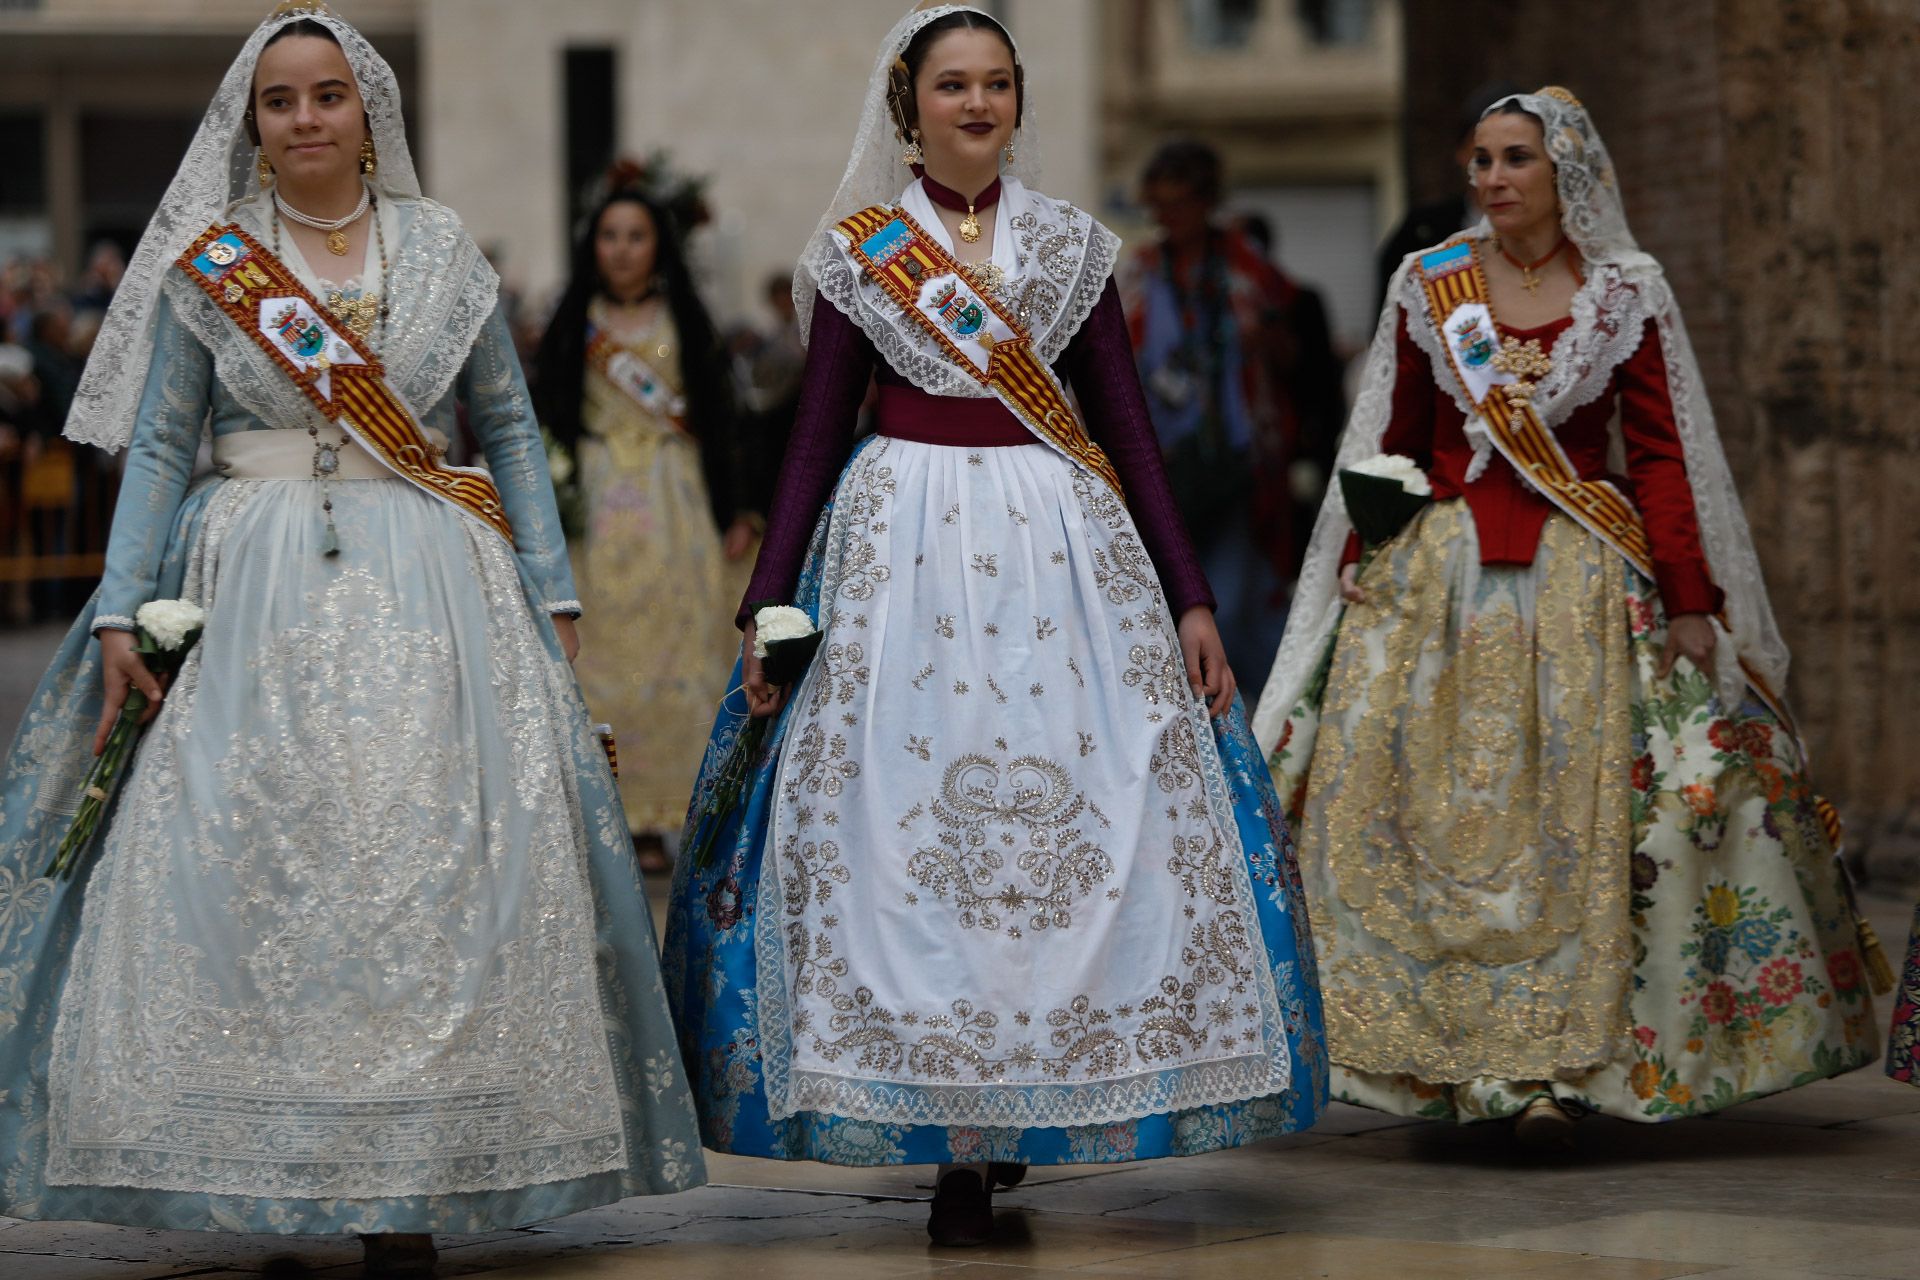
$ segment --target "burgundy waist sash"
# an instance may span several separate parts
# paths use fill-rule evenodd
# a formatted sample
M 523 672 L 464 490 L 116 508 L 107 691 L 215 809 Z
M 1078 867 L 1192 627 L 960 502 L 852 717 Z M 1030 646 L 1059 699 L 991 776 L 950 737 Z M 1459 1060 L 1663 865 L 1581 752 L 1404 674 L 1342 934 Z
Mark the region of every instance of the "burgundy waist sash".
M 1039 445 L 1040 440 L 997 399 L 936 396 L 912 385 L 899 385 L 881 381 L 876 416 L 878 434 L 924 444 L 958 447 L 991 447 Z

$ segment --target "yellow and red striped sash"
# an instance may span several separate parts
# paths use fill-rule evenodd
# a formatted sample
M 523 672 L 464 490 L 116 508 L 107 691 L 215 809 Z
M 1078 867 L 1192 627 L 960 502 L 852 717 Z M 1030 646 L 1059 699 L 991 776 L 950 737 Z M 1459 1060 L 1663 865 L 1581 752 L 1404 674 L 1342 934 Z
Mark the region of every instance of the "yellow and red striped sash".
M 512 544 L 513 535 L 499 491 L 485 471 L 447 466 L 384 375 L 380 360 L 349 330 L 337 324 L 288 267 L 236 225 L 212 225 L 176 260 L 179 267 L 244 333 L 277 364 L 320 412 L 402 479 L 472 515 Z
M 1650 582 L 1656 579 L 1651 545 L 1639 512 L 1615 486 L 1605 480 L 1582 480 L 1556 438 L 1527 399 L 1510 397 L 1505 384 L 1494 383 L 1478 398 L 1461 364 L 1471 356 L 1462 352 L 1472 337 L 1451 333 L 1449 322 L 1465 306 L 1477 304 L 1492 318 L 1490 295 L 1476 245 L 1462 239 L 1420 256 L 1415 267 L 1428 303 L 1429 317 L 1454 376 L 1478 408 L 1494 445 L 1515 469 L 1530 479 L 1558 508 L 1613 548 Z M 1744 659 L 1741 668 L 1750 687 L 1797 738 L 1784 701 Z M 1837 833 L 1838 818 L 1827 805 L 1822 819 Z
M 1034 353 L 1031 338 L 989 292 L 972 289 L 959 263 L 903 210 L 883 205 L 868 208 L 841 221 L 836 229 L 847 238 L 851 257 L 911 319 L 936 340 L 955 365 L 996 395 L 1031 431 L 1098 475 L 1124 500 L 1120 478 L 1105 454 L 1088 436 L 1052 372 Z M 937 321 L 922 308 L 923 297 L 939 298 L 944 290 L 952 295 L 942 313 L 955 316 L 953 326 Z M 980 349 L 978 358 L 961 343 L 970 342 Z

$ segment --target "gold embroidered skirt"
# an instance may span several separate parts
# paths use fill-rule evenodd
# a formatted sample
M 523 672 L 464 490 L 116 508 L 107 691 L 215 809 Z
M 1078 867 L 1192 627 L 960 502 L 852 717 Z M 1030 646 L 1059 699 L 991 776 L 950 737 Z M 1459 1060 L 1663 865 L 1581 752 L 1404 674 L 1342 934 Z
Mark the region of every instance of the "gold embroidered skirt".
M 704 732 L 741 642 L 732 622 L 741 589 L 732 586 L 712 516 L 696 441 L 640 413 L 595 375 L 588 376 L 587 437 L 581 441 L 579 462 L 587 498 L 587 529 L 573 548 L 572 565 L 585 612 L 579 624 L 582 647 L 576 669 L 592 717 L 611 724 L 618 740 L 621 768 L 619 787 L 630 828 L 639 832 L 678 832 L 704 745 Z
M 1569 519 L 1551 517 L 1531 567 L 1482 566 L 1472 515 L 1457 499 L 1431 507 L 1368 566 L 1362 580 L 1370 601 L 1349 607 L 1335 642 L 1296 835 L 1315 922 L 1332 1060 L 1354 1071 L 1408 1074 L 1429 1082 L 1564 1078 L 1609 1060 L 1626 1033 L 1630 946 L 1629 893 L 1632 670 L 1625 574 L 1616 556 Z

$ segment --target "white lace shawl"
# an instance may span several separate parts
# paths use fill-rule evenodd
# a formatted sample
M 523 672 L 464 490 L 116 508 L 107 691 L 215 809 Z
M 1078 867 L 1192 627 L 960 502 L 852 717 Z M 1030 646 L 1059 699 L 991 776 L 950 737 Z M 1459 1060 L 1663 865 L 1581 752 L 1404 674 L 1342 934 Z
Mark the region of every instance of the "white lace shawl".
M 99 331 L 64 430 L 69 438 L 115 451 L 127 446 L 153 356 L 156 305 L 175 261 L 196 236 L 218 218 L 244 217 L 258 194 L 254 173 L 256 150 L 243 124 L 259 54 L 279 28 L 301 19 L 321 23 L 335 34 L 362 94 L 379 160 L 375 193 L 412 212 L 388 282 L 391 314 L 383 356 L 395 385 L 418 412 L 428 409 L 449 386 L 494 304 L 499 281 L 450 212 L 423 199 L 405 134 L 398 84 L 389 65 L 354 27 L 330 13 L 295 12 L 271 16 L 254 31 L 226 73 L 180 166 L 146 229 Z M 266 421 L 302 422 L 307 409 L 299 396 L 257 376 L 256 360 L 234 350 L 219 364 L 223 380 L 248 407 L 272 407 Z M 173 289 L 168 296 L 190 325 L 198 311 L 187 291 Z M 283 413 L 294 399 L 303 406 L 291 417 Z M 220 354 L 200 325 L 195 334 Z M 265 225 L 255 216 L 249 229 L 261 233 Z
M 801 338 L 808 336 L 815 299 L 822 294 L 863 328 L 895 370 L 929 393 L 979 398 L 991 394 L 940 359 L 931 358 L 918 342 L 900 339 L 900 316 L 866 296 L 833 228 L 842 219 L 877 204 L 897 204 L 912 176 L 899 157 L 903 146 L 887 105 L 888 71 L 923 26 L 955 12 L 970 11 L 991 17 L 975 5 L 940 4 L 911 11 L 888 32 L 876 56 L 847 168 L 804 253 L 793 283 Z M 1012 138 L 1017 162 L 1002 169 L 1002 200 L 1014 214 L 1023 281 L 1016 281 L 1017 305 L 1029 313 L 1023 321 L 1044 364 L 1056 359 L 1096 304 L 1119 254 L 1119 238 L 1072 205 L 1046 197 L 1029 188 L 1039 168 L 1039 143 L 1031 75 L 1023 86 L 1022 121 Z
M 1007 283 L 998 293 L 1030 338 L 1042 363 L 1052 364 L 1098 303 L 1121 248 L 1118 236 L 1072 205 L 1029 190 L 1016 179 L 1002 179 L 995 258 L 1007 272 Z M 888 365 L 916 386 L 933 395 L 984 398 L 994 394 L 959 367 L 934 337 L 905 314 L 892 298 L 850 257 L 845 238 L 830 228 L 805 262 L 820 295 L 859 326 Z M 902 207 L 920 203 L 917 183 L 889 203 Z M 944 238 L 944 227 L 923 213 L 918 220 L 932 237 Z
M 496 303 L 497 277 L 452 211 L 429 199 L 393 200 L 389 209 L 395 231 L 386 287 L 389 310 L 384 340 L 376 343 L 388 380 L 417 418 L 428 411 L 447 393 Z M 262 421 L 279 426 L 300 425 L 317 410 L 284 371 L 182 272 L 173 269 L 163 277 L 163 287 L 177 319 L 213 354 L 217 379 L 224 390 Z M 263 244 L 270 244 L 270 207 L 262 196 L 235 205 L 227 214 Z M 366 276 L 368 288 L 376 287 L 375 275 Z
M 1668 386 L 1709 571 L 1726 596 L 1727 623 L 1716 658 L 1723 702 L 1738 699 L 1740 658 L 1774 690 L 1784 696 L 1790 656 L 1773 614 L 1749 528 L 1715 425 L 1703 378 L 1670 284 L 1656 261 L 1639 249 L 1629 230 L 1610 158 L 1585 108 L 1558 91 L 1516 95 L 1489 108 L 1489 114 L 1514 101 L 1541 119 L 1562 207 L 1562 227 L 1587 260 L 1587 280 L 1573 298 L 1571 325 L 1555 344 L 1553 367 L 1533 402 L 1550 430 L 1606 389 L 1612 371 L 1636 352 L 1647 320 L 1655 322 L 1667 370 Z M 1339 619 L 1338 571 L 1351 526 L 1335 488 L 1323 504 L 1296 589 L 1287 628 L 1252 724 L 1263 752 L 1272 752 Z M 1394 276 L 1369 352 L 1335 466 L 1344 469 L 1379 453 L 1389 421 L 1396 373 L 1396 330 L 1404 310 L 1412 333 L 1430 357 L 1437 379 L 1467 416 L 1469 437 L 1484 456 L 1486 432 L 1449 378 L 1426 319 L 1426 304 L 1409 268 L 1418 253 L 1403 262 Z M 1491 232 L 1484 220 L 1470 235 L 1484 239 Z

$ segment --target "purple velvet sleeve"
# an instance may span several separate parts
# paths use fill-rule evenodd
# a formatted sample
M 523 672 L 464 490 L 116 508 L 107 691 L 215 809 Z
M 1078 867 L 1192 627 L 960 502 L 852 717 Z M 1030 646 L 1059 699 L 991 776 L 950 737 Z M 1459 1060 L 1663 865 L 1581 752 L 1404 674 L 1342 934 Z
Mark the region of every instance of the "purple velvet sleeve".
M 857 326 L 823 298 L 814 307 L 800 399 L 758 559 L 735 622 L 743 628 L 755 608 L 770 604 L 791 604 L 815 524 L 850 453 L 860 406 L 865 396 L 876 358 L 870 342 Z
M 1056 367 L 1077 394 L 1093 439 L 1104 449 L 1120 477 L 1133 519 L 1158 573 L 1175 619 L 1194 605 L 1214 609 L 1216 602 L 1187 530 L 1175 504 L 1137 370 L 1128 327 L 1115 285 L 1110 281 L 1089 317 L 1072 339 Z

